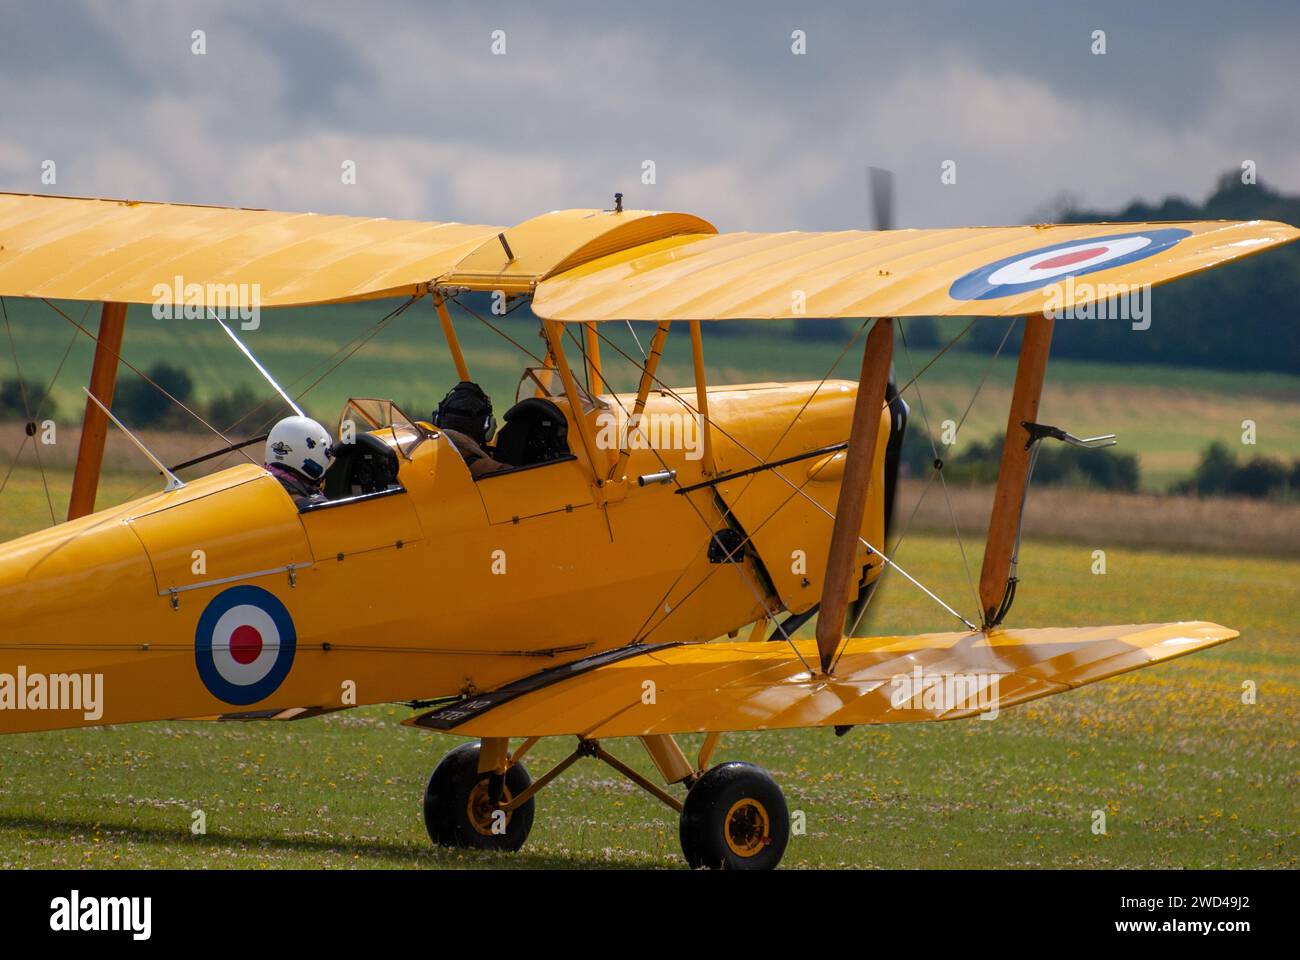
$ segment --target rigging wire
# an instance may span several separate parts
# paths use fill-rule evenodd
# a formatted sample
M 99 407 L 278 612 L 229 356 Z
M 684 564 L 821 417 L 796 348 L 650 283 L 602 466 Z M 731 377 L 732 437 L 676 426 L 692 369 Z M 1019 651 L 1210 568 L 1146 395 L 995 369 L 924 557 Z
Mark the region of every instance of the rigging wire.
M 929 443 L 933 458 L 933 474 L 938 475 L 962 561 L 964 573 L 974 599 L 976 609 L 979 609 L 979 597 L 971 573 L 969 560 L 961 536 L 951 498 L 942 469 L 943 461 L 939 454 L 919 383 L 914 381 L 916 388 L 916 396 L 924 427 L 926 439 Z M 909 366 L 914 369 L 904 327 L 900 318 L 899 327 L 900 337 Z
M 941 599 L 936 594 L 860 535 L 857 539 L 874 553 L 880 555 L 883 562 L 899 570 L 900 574 L 952 615 L 972 630 L 976 629 L 974 624 Z M 767 517 L 768 521 L 795 496 L 801 496 L 831 520 L 835 519 L 834 514 L 805 492 L 802 485 L 795 484 L 778 471 L 773 471 L 774 476 L 795 491 Z M 650 374 L 650 379 L 659 384 L 664 394 L 674 399 L 686 409 L 702 417 L 698 411 L 674 390 L 666 385 L 654 374 Z M 720 432 L 758 462 L 763 463 L 756 454 L 711 418 L 706 418 L 706 422 L 717 427 Z M 601 334 L 597 334 L 626 359 L 644 373 L 648 371 L 608 338 Z M 692 590 L 697 589 L 712 576 L 713 570 Z M 724 519 L 734 512 L 729 508 L 723 512 Z M 753 533 L 746 534 L 745 543 L 752 540 Z M 685 574 L 683 570 L 673 585 L 680 581 Z M 656 629 L 664 620 L 660 620 L 652 629 Z
M 323 367 L 328 367 L 310 384 L 294 397 L 295 401 L 300 400 L 321 382 L 329 376 L 383 330 L 394 319 L 399 316 L 416 301 L 416 297 L 412 297 L 395 307 L 377 321 L 373 327 L 340 346 L 323 361 L 298 376 L 288 384 L 287 392 L 291 392 L 297 385 Z M 272 398 L 266 398 L 237 420 L 236 426 L 270 402 Z M 262 421 L 254 433 L 262 433 L 276 418 L 271 416 Z M 340 358 L 340 354 L 346 354 Z
M 860 337 L 866 330 L 870 318 L 864 320 L 856 331 L 850 337 L 835 359 L 778 438 L 760 464 L 767 462 L 832 375 Z M 927 370 L 968 333 L 974 324 L 976 318 L 972 318 L 962 330 L 945 344 L 934 356 L 901 387 L 897 389 L 897 395 L 901 394 L 918 382 L 920 376 Z M 735 502 L 739 502 L 750 485 L 746 485 L 735 498 Z
M 956 429 L 959 433 L 961 427 L 967 418 L 993 367 L 997 358 L 1001 353 L 1014 327 L 1015 323 L 1018 318 L 1012 318 L 1004 334 L 985 369 L 983 374 L 971 398 L 957 423 Z M 892 556 L 896 556 L 900 549 L 903 537 L 909 528 L 928 492 L 932 485 L 933 480 L 936 475 L 941 474 L 941 470 L 937 469 L 932 471 L 914 507 L 903 532 L 895 542 Z M 866 613 L 874 599 L 875 594 L 879 591 L 879 580 L 877 583 L 866 603 L 856 619 L 850 632 L 851 635 L 854 632 Z M 959 336 L 963 336 L 971 328 L 969 323 Z M 932 449 L 933 447 L 933 439 L 929 431 L 927 422 L 927 436 L 931 441 Z M 917 378 L 921 374 L 918 373 L 909 383 L 915 382 Z M 836 662 L 842 654 L 845 646 L 837 655 Z M 928 364 L 922 369 L 927 369 L 933 362 L 933 360 Z M 939 355 L 947 351 L 946 346 Z M 886 572 L 882 571 L 881 580 Z M 963 560 L 965 560 L 964 552 L 963 554 Z M 936 460 L 938 459 L 936 451 Z
M 972 318 L 970 322 L 953 338 L 948 341 L 935 356 L 930 359 L 920 370 L 916 372 L 903 387 L 897 390 L 900 395 L 919 380 L 920 376 L 923 374 L 964 337 L 972 328 L 977 318 Z
M 810 673 L 815 672 L 805 659 L 770 608 L 768 602 L 759 592 L 754 583 L 748 575 L 741 554 L 741 563 L 724 563 L 717 566 L 734 566 L 741 579 L 753 595 L 767 620 L 775 624 L 783 637 L 789 644 L 796 656 Z M 690 597 L 717 571 L 715 567 L 701 582 L 668 610 L 663 620 L 647 631 L 645 625 L 658 611 L 664 605 L 673 588 L 669 587 L 669 593 L 657 601 L 653 612 L 648 616 L 629 643 L 631 645 L 642 643 L 648 635 L 660 626 L 672 613 L 681 608 Z M 680 490 L 682 485 L 675 472 L 669 468 L 667 462 L 656 447 L 650 444 L 650 438 L 643 433 L 640 423 L 632 424 L 626 406 L 615 391 L 611 395 L 632 427 L 646 439 L 648 451 L 659 461 L 661 467 L 671 475 L 671 482 Z M 717 535 L 709 521 L 691 498 L 688 495 L 685 499 L 708 532 L 711 542 L 716 542 L 720 548 L 726 550 L 725 545 L 717 539 Z M 728 557 L 737 556 L 736 551 L 728 551 Z M 742 549 L 748 539 L 748 535 L 741 545 Z M 681 580 L 680 576 L 674 582 L 674 586 Z
M 869 320 L 864 320 L 858 329 L 852 334 L 831 365 L 823 375 L 814 389 L 805 400 L 781 434 L 771 446 L 764 462 L 771 458 L 807 408 L 838 367 L 858 339 L 866 330 Z M 749 485 L 736 496 L 738 501 Z
M 108 349 L 120 364 L 124 365 L 143 380 L 178 406 L 207 429 L 227 444 L 232 443 L 225 435 L 197 413 L 115 351 L 103 344 L 99 337 L 74 320 L 47 299 L 41 298 L 44 303 L 84 334 L 94 340 L 98 346 Z
M 24 431 L 25 439 L 30 429 L 34 433 L 36 422 L 32 415 L 31 407 L 14 340 L 7 310 L 7 304 L 4 298 L 0 298 L 0 310 L 3 314 L 3 318 L 16 372 L 18 386 L 28 424 Z M 39 451 L 40 441 L 34 440 L 33 449 L 41 479 L 52 523 L 57 523 L 47 479 Z
M 769 451 L 767 458 L 759 458 L 751 453 L 760 466 L 766 465 L 767 461 L 778 448 L 780 443 L 792 428 L 820 389 L 831 376 L 867 324 L 865 320 L 858 331 L 853 335 L 824 375 L 818 385 L 806 400 L 786 427 L 780 438 L 774 443 Z M 749 480 L 742 488 L 733 499 L 732 503 L 729 505 L 715 494 L 715 502 L 722 503 L 721 518 L 724 522 L 728 522 L 730 517 L 734 516 L 735 507 L 755 481 Z M 727 431 L 710 418 L 704 416 L 692 405 L 674 391 L 668 390 L 668 394 L 687 410 L 703 420 L 710 426 L 718 426 L 719 431 L 729 438 L 734 440 Z M 605 340 L 636 368 L 645 371 L 645 366 L 637 362 L 602 333 L 597 326 L 597 337 Z M 775 509 L 771 515 L 750 533 L 746 537 L 746 544 L 759 529 L 793 498 L 793 493 Z M 686 575 L 685 568 L 669 586 L 668 590 L 661 602 L 672 592 Z M 662 381 L 655 377 L 653 379 L 663 387 Z M 708 580 L 707 576 L 700 586 Z M 646 353 L 642 349 L 643 359 Z M 629 329 L 631 329 L 630 321 L 628 321 Z M 744 447 L 736 441 L 738 446 Z M 635 338 L 635 331 L 632 332 Z
M 902 575 L 934 600 L 948 612 L 973 630 L 975 625 L 899 566 L 893 564 L 885 554 L 859 535 L 857 540 L 873 552 L 881 556 L 884 562 L 896 567 Z M 794 494 L 802 497 L 833 521 L 836 516 L 816 500 L 803 491 L 802 485 L 796 485 L 777 470 L 772 472 L 774 476 L 794 490 Z M 663 392 L 697 415 L 701 416 L 698 411 L 674 390 L 666 385 L 655 375 L 651 373 L 651 379 L 660 385 Z M 758 462 L 762 463 L 759 457 L 738 439 L 711 418 L 707 418 L 708 423 L 717 427 L 720 432 Z M 636 365 L 636 361 L 606 337 L 600 336 L 630 362 Z M 643 372 L 647 372 L 644 367 L 637 366 Z M 725 515 L 731 514 L 730 508 Z M 781 509 L 784 503 L 776 509 Z
M 326 371 L 308 388 L 298 395 L 299 399 L 309 390 L 330 374 L 383 329 L 384 325 L 412 304 L 414 297 L 400 304 L 379 320 L 374 327 L 342 345 L 335 350 L 323 361 L 297 376 L 288 386 L 289 390 L 346 351 L 353 346 L 352 351 Z M 251 417 L 270 403 L 272 398 L 268 397 L 260 401 L 224 429 L 226 433 L 233 431 Z M 239 451 L 251 462 L 258 463 L 242 449 L 250 444 L 228 443 L 227 448 L 220 449 L 219 454 L 230 454 Z M 277 418 L 273 415 L 264 420 L 254 434 L 264 433 L 266 428 Z M 132 493 L 132 498 L 145 489 L 143 484 Z M 200 456 L 200 460 L 209 459 Z
M 902 544 L 916 517 L 928 491 L 932 486 L 936 472 L 932 472 L 925 482 L 920 495 L 917 499 L 907 520 L 895 541 L 889 559 L 896 559 Z M 885 567 L 873 585 L 866 602 L 848 632 L 849 636 L 853 636 L 859 625 L 865 616 L 880 588 L 880 582 L 889 568 Z M 842 653 L 843 647 L 832 665 L 832 670 Z
M 796 656 L 811 673 L 811 668 L 779 621 L 744 570 L 743 556 L 739 564 L 722 564 L 718 566 L 736 566 L 739 575 L 764 612 L 765 619 L 775 624 L 782 636 L 790 645 Z M 645 434 L 639 422 L 633 425 L 624 402 L 615 391 L 611 391 L 611 396 L 618 405 L 628 423 L 646 440 L 646 447 L 659 462 L 664 471 L 670 474 L 671 482 L 682 492 L 683 486 L 673 470 L 669 469 L 667 462 Z M 667 592 L 656 603 L 652 611 L 642 622 L 630 644 L 642 643 L 649 634 L 663 624 L 663 619 L 647 632 L 644 628 L 666 602 L 689 568 L 689 564 L 669 587 Z M 686 500 L 709 534 L 709 543 L 715 543 L 725 551 L 726 547 L 717 538 L 716 532 L 694 501 L 687 496 Z M 565 333 L 578 349 L 586 366 L 589 360 L 584 342 L 578 338 L 569 325 L 565 325 Z M 715 573 L 716 569 L 711 571 L 674 606 L 669 609 L 664 619 L 678 609 Z M 724 509 L 720 511 L 722 522 L 726 522 L 729 511 Z M 715 505 L 722 502 L 716 491 L 713 498 Z M 739 546 L 743 548 L 750 540 L 748 534 Z M 729 557 L 737 555 L 736 551 L 726 551 Z M 698 559 L 698 552 L 691 563 Z
M 565 324 L 564 332 L 571 340 L 579 352 L 582 360 L 583 380 L 582 384 L 587 395 L 594 403 L 595 399 L 592 394 L 590 378 L 590 359 L 586 351 L 585 342 L 574 334 L 569 324 Z
M 642 354 L 643 361 L 647 359 L 647 355 L 644 347 L 641 343 L 635 329 L 630 320 L 624 320 L 625 323 L 636 345 L 638 350 Z
M 249 361 L 263 378 L 290 407 L 297 416 L 303 417 L 305 414 L 298 404 L 291 398 L 250 350 L 238 337 L 226 322 L 215 314 L 210 308 L 204 307 L 210 317 L 216 321 L 239 350 Z
M 38 405 L 34 420 L 38 420 L 64 367 L 78 336 L 77 331 L 74 330 L 53 375 L 50 378 Z M 4 491 L 30 436 L 24 431 L 23 438 L 0 484 L 0 494 Z M 83 323 L 86 318 L 92 304 L 88 303 L 83 316 Z M 1 305 L 4 298 L 0 298 Z
M 513 345 L 540 365 L 545 365 L 545 361 L 537 356 L 517 341 L 465 304 L 460 302 L 458 298 L 454 298 L 449 302 L 454 302 L 463 310 Z
M 993 368 L 998 357 L 999 357 L 1007 342 L 1018 318 L 1013 317 L 1009 323 L 1008 327 L 986 366 L 973 394 L 961 416 L 957 422 L 956 430 L 958 433 L 964 424 Z M 917 501 L 909 518 L 907 526 L 910 526 L 912 520 L 915 516 L 930 487 L 931 487 L 934 476 L 941 473 L 940 468 L 932 471 L 920 496 Z M 874 598 L 875 590 L 872 596 L 867 601 L 855 622 L 853 628 L 855 631 L 862 619 Z M 896 542 L 894 549 L 895 556 L 901 546 L 902 534 Z M 933 440 L 932 436 L 929 432 L 928 423 L 927 424 L 927 435 L 931 441 L 932 449 L 933 447 Z M 964 335 L 966 331 L 970 329 L 969 323 L 959 336 Z M 965 556 L 963 551 L 963 560 L 965 563 Z M 949 503 L 950 511 L 951 514 L 951 503 Z M 914 377 L 912 382 L 915 382 L 916 377 Z M 954 525 L 957 524 L 954 517 Z M 978 606 L 978 595 L 976 596 Z M 927 364 L 927 368 L 932 364 Z M 946 351 L 947 347 L 941 353 Z M 936 460 L 938 459 L 936 451 Z M 946 491 L 946 483 L 945 485 L 945 493 Z M 1022 512 L 1023 510 L 1023 502 L 1022 504 Z M 918 372 L 917 377 L 920 377 Z
M 372 330 L 353 341 L 355 345 L 342 357 L 325 371 L 294 397 L 295 401 L 300 401 L 317 386 L 331 375 L 382 331 L 395 319 L 400 316 L 416 301 L 418 297 L 413 296 L 381 318 Z M 299 377 L 294 384 L 303 378 Z M 331 356 L 336 356 L 338 352 Z
M 807 670 L 811 668 L 793 643 L 782 625 L 744 571 L 743 557 L 739 564 L 723 564 L 719 566 L 736 566 L 742 580 L 758 602 L 764 613 L 765 619 L 776 624 L 778 629 Z M 666 603 L 672 592 L 681 581 L 690 565 L 689 563 L 659 599 L 638 628 L 631 644 L 640 643 L 662 624 L 663 620 L 646 632 L 645 627 Z M 671 475 L 671 481 L 679 491 L 683 490 L 683 485 L 656 448 L 651 445 L 639 422 L 633 425 L 625 405 L 617 392 L 611 391 L 611 395 L 623 413 L 626 420 L 646 441 L 646 447 L 659 462 L 661 467 Z M 725 545 L 718 541 L 716 532 L 694 501 L 687 496 L 686 500 L 709 534 L 709 543 L 715 543 L 725 551 Z M 585 366 L 589 359 L 586 352 L 585 343 L 575 335 L 570 325 L 565 325 L 565 332 L 580 352 Z M 696 587 L 691 589 L 677 604 L 669 609 L 667 616 L 680 607 L 715 573 L 716 569 L 711 571 Z M 729 512 L 722 503 L 724 509 L 720 511 L 722 521 L 726 523 Z M 739 546 L 743 548 L 750 540 L 748 534 Z M 715 505 L 722 502 L 715 492 L 713 498 Z M 690 562 L 695 563 L 699 556 L 698 551 Z M 727 556 L 736 556 L 736 551 L 730 551 Z

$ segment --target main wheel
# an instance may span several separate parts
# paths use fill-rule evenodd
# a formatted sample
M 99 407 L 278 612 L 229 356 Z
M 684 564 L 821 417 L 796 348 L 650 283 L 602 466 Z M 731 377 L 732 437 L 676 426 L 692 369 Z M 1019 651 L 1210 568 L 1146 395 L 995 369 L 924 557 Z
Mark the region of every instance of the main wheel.
M 425 792 L 423 810 L 426 829 L 434 844 L 451 847 L 486 849 L 514 852 L 522 847 L 531 829 L 535 806 L 533 797 L 513 811 L 501 811 L 493 801 L 490 774 L 478 772 L 479 742 L 464 743 L 446 754 L 430 776 Z M 515 763 L 508 768 L 500 788 L 502 801 L 507 801 L 527 789 L 533 781 L 521 763 Z
M 730 762 L 713 767 L 700 778 L 687 794 L 680 822 L 680 841 L 685 858 L 692 869 L 699 867 L 755 870 L 774 869 L 782 859 L 789 837 L 789 814 L 781 789 L 765 770 L 750 763 Z

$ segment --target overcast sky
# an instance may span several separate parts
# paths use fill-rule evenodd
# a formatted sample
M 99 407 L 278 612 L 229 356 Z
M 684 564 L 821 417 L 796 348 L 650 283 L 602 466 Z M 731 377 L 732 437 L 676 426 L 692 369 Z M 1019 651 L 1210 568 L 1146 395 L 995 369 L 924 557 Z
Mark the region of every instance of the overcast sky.
M 636 3 L 230 2 L 223 4 L 152 0 L 0 0 L 0 190 L 167 200 L 508 224 L 557 207 L 607 206 L 618 189 L 631 207 L 689 210 L 727 229 L 829 229 L 868 226 L 865 167 L 880 164 L 896 171 L 900 226 L 1021 222 L 1062 191 L 1098 207 L 1173 193 L 1202 199 L 1218 174 L 1253 159 L 1263 182 L 1300 193 L 1300 2 L 955 3 L 649 2 Z M 45 160 L 56 162 L 57 184 L 40 183 Z M 955 161 L 956 184 L 940 183 L 945 160 Z M 1106 54 L 1092 53 L 1094 30 L 1105 30 Z M 356 184 L 342 183 L 342 164 L 356 162 Z M 806 34 L 806 55 L 791 52 L 796 29 Z M 646 160 L 655 162 L 656 183 L 641 183 Z M 491 50 L 496 30 L 505 31 L 505 55 Z M 206 54 L 193 53 L 195 30 L 204 30 Z

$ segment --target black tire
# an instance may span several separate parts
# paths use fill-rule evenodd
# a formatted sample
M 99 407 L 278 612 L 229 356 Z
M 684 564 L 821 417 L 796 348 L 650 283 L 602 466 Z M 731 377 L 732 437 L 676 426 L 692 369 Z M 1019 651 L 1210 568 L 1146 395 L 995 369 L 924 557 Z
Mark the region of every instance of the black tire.
M 423 810 L 425 826 L 432 841 L 441 846 L 514 852 L 522 847 L 530 831 L 534 815 L 535 804 L 532 798 L 515 810 L 505 814 L 504 825 L 494 817 L 489 794 L 490 775 L 478 773 L 479 742 L 461 744 L 444 756 L 430 776 L 425 792 Z M 531 778 L 521 763 L 509 767 L 505 776 L 503 797 L 517 796 L 531 785 Z
M 713 767 L 700 778 L 687 794 L 680 822 L 680 840 L 685 859 L 691 868 L 762 870 L 774 869 L 781 861 L 789 839 L 789 814 L 781 788 L 763 768 L 745 762 L 730 762 Z

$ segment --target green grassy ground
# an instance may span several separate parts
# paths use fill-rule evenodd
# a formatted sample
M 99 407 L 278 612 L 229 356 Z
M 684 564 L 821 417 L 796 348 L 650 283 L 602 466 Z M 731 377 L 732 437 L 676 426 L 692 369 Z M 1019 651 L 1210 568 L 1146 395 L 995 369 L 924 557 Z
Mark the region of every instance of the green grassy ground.
M 1222 440 L 1246 458 L 1257 454 L 1290 459 L 1300 454 L 1300 376 L 1057 361 L 1050 367 L 1041 416 L 1078 434 L 1119 433 L 1122 451 L 1139 455 L 1145 488 L 1159 491 L 1194 468 L 1201 452 L 1214 440 Z M 387 396 L 426 414 L 455 379 L 430 303 L 415 304 L 335 370 L 336 352 L 366 334 L 394 304 L 383 303 L 265 312 L 259 329 L 241 334 L 254 352 L 295 393 L 312 386 L 304 402 L 310 413 L 331 424 L 348 396 Z M 140 370 L 161 359 L 187 368 L 202 399 L 209 399 L 242 384 L 269 398 L 269 389 L 214 324 L 197 321 L 156 321 L 146 308 L 132 308 L 122 355 Z M 928 420 L 936 435 L 943 419 L 959 420 L 981 380 L 985 382 L 956 447 L 1004 431 L 1015 358 L 954 350 L 935 363 L 908 395 L 918 427 Z M 710 380 L 720 383 L 775 379 L 818 379 L 827 372 L 844 343 L 792 339 L 785 324 L 746 325 L 742 335 L 724 335 L 722 324 L 706 326 L 706 357 Z M 7 301 L 17 353 L 25 376 L 43 381 L 52 376 L 72 343 L 54 392 L 62 422 L 77 422 L 84 402 L 79 385 L 86 382 L 94 344 L 41 302 Z M 508 406 L 528 357 L 477 320 L 462 314 L 456 321 L 473 373 L 497 399 L 498 414 Z M 661 379 L 674 384 L 691 383 L 689 343 L 684 331 L 669 337 Z M 516 316 L 490 319 L 536 356 L 545 353 L 531 321 Z M 895 354 L 899 380 L 905 381 L 935 354 L 935 348 L 904 349 L 901 342 Z M 608 345 L 603 358 L 618 388 L 634 386 L 634 370 Z M 640 356 L 625 327 L 611 324 L 604 331 L 628 354 Z M 98 318 L 83 305 L 61 304 L 69 315 L 93 329 Z M 1257 422 L 1258 444 L 1241 446 L 1241 422 L 1247 418 Z M 857 378 L 856 348 L 838 364 L 836 376 Z M 0 377 L 11 376 L 12 364 L 5 350 Z M 271 405 L 260 419 L 273 418 L 279 409 Z M 649 328 L 640 323 L 642 343 L 648 342 Z
M 829 729 L 725 736 L 716 759 L 746 759 L 767 767 L 784 787 L 790 807 L 806 814 L 807 835 L 792 838 L 785 865 L 811 867 L 1295 867 L 1300 860 L 1297 747 L 1300 736 L 1300 650 L 1294 628 L 1300 563 L 1110 550 L 1108 575 L 1091 575 L 1089 548 L 1029 542 L 1022 553 L 1023 586 L 1011 622 L 1071 625 L 1206 617 L 1242 629 L 1243 638 L 1207 652 L 1003 712 L 998 720 L 858 729 L 837 740 Z M 419 802 L 429 769 L 454 740 L 398 727 L 406 708 L 380 706 L 292 724 L 167 723 L 8 737 L 0 764 L 0 866 L 269 867 L 467 867 L 680 866 L 675 815 L 594 761 L 581 761 L 540 795 L 533 833 L 523 852 L 510 856 L 434 851 L 420 822 Z M 910 537 L 898 559 L 963 611 L 973 606 L 960 557 L 949 540 Z M 945 626 L 944 614 L 908 584 L 896 579 L 878 595 L 876 630 L 915 631 Z M 536 747 L 527 764 L 536 776 L 572 747 L 557 740 Z M 649 771 L 636 742 L 614 741 L 611 749 Z M 208 821 L 205 837 L 190 834 L 191 812 L 202 809 Z M 1106 810 L 1107 835 L 1091 833 L 1094 810 Z M 1240 702 L 1246 680 L 1257 684 L 1257 704 Z

